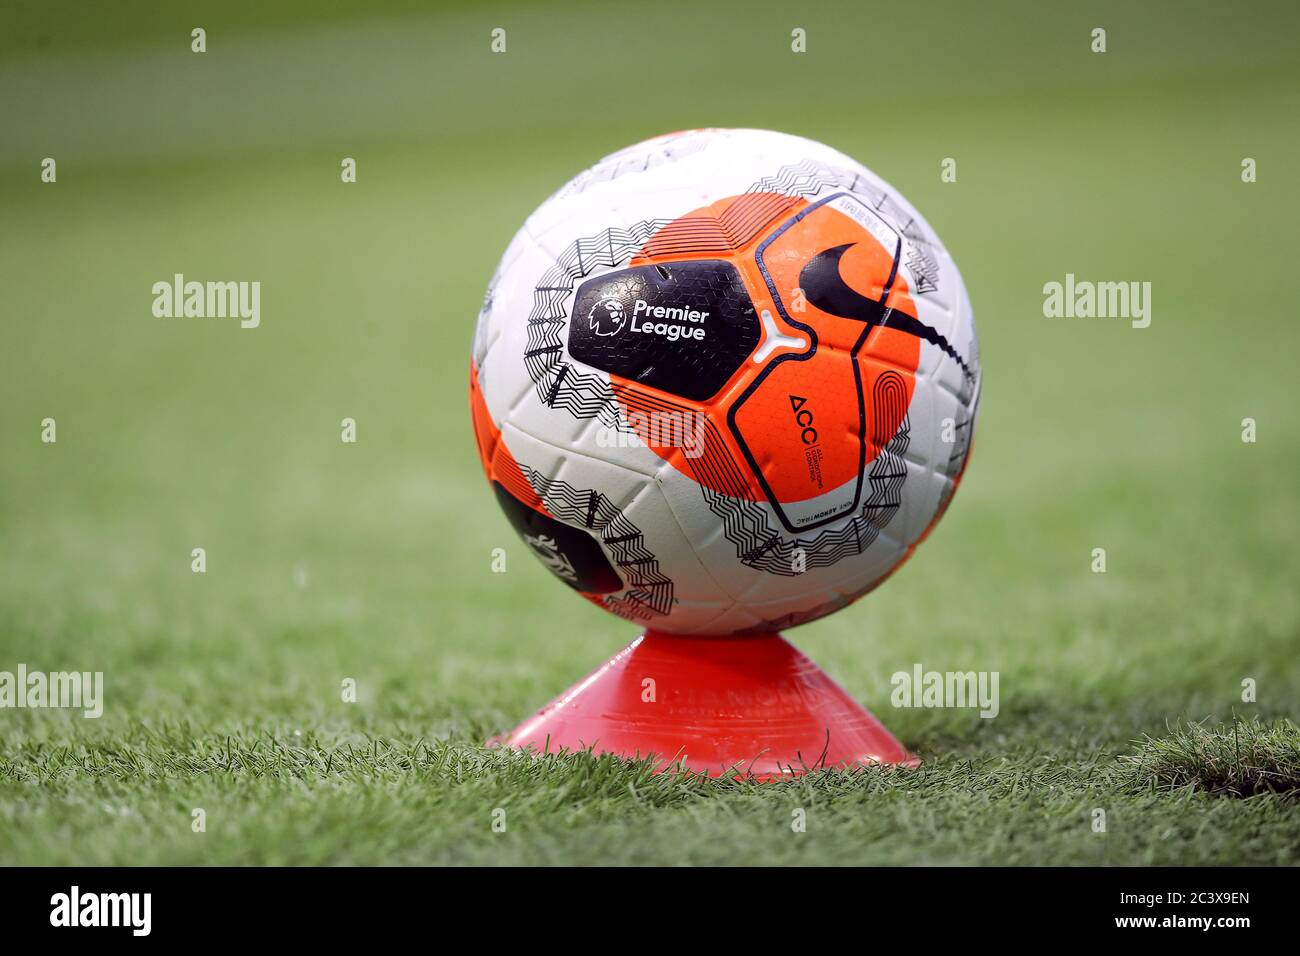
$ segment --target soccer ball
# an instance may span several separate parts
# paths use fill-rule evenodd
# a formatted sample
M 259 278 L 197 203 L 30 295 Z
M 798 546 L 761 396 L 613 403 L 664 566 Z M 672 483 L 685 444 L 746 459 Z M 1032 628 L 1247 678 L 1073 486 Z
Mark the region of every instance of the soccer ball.
M 469 401 L 482 465 L 505 515 L 544 565 L 572 589 L 617 615 L 666 633 L 711 635 L 758 634 L 798 625 L 836 611 L 877 586 L 905 559 L 945 511 L 968 459 L 982 380 L 970 302 L 957 268 L 932 229 L 905 199 L 865 167 L 819 142 L 768 131 L 708 129 L 661 136 L 615 153 L 574 178 L 535 211 L 509 245 L 489 285 L 473 343 Z

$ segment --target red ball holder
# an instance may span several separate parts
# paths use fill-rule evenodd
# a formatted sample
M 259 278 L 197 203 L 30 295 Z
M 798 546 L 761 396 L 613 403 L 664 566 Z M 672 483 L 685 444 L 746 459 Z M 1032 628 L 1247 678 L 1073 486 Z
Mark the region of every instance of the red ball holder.
M 767 780 L 798 776 L 811 770 L 893 764 L 915 766 L 920 763 L 867 711 L 856 702 L 817 665 L 777 633 L 748 637 L 683 637 L 650 631 L 508 734 L 489 743 L 546 752 L 591 750 L 631 758 L 659 757 L 657 772 L 677 767 L 711 776 L 750 775 Z

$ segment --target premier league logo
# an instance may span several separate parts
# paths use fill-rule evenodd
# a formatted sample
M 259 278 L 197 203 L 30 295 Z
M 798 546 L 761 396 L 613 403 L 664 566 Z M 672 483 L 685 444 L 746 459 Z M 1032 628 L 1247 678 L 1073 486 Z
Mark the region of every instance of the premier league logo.
M 589 328 L 595 335 L 604 337 L 613 336 L 623 331 L 627 321 L 626 309 L 622 300 L 616 297 L 609 296 L 600 299 L 591 308 L 588 315 L 588 322 Z

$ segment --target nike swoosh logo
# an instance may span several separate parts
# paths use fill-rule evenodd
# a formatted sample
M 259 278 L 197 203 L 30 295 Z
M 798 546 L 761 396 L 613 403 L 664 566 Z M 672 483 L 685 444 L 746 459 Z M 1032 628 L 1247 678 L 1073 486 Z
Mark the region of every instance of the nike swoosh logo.
M 882 325 L 920 338 L 938 347 L 957 362 L 967 377 L 973 380 L 974 376 L 966 362 L 944 336 L 930 326 L 899 310 L 886 308 L 884 303 L 888 296 L 888 291 L 879 301 L 868 298 L 850 287 L 844 280 L 840 272 L 840 261 L 843 255 L 855 243 L 847 243 L 820 252 L 805 265 L 800 274 L 800 285 L 808 302 L 823 312 L 865 323 L 870 328 Z

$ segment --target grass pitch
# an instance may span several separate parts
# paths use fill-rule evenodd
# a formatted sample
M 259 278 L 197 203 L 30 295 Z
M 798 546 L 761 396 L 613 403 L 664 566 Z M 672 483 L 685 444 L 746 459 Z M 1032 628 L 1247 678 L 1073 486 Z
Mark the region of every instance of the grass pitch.
M 598 6 L 450 10 L 434 18 L 402 5 L 366 18 L 281 5 L 270 22 L 252 6 L 69 15 L 8 11 L 0 40 L 0 271 L 5 292 L 0 374 L 0 669 L 104 671 L 105 715 L 94 721 L 59 710 L 0 710 L 0 863 L 808 863 L 1296 863 L 1300 666 L 1295 309 L 1300 91 L 1293 8 L 1114 4 L 1074 13 L 956 5 L 911 22 L 903 9 L 665 6 L 655 16 Z M 649 775 L 648 767 L 581 755 L 535 760 L 480 747 L 623 645 L 636 631 L 557 587 L 501 518 L 477 468 L 465 401 L 466 353 L 485 282 L 515 227 L 558 184 L 605 153 L 651 134 L 698 125 L 760 126 L 809 135 L 858 157 L 898 187 L 933 222 L 963 270 L 977 314 L 986 379 L 974 460 L 952 509 L 907 567 L 859 605 L 789 635 L 926 760 L 920 770 L 825 774 L 773 785 Z M 175 274 L 262 281 L 262 326 L 152 317 L 150 286 Z M 999 671 L 1001 713 L 891 708 L 889 676 L 919 662 L 928 670 Z M 1043 318 L 1043 286 L 1065 278 L 1152 282 L 1153 324 Z M 208 29 L 208 53 L 188 51 L 194 25 Z M 494 26 L 508 28 L 507 53 L 488 53 Z M 339 183 L 343 156 L 357 158 L 358 183 Z M 789 53 L 791 28 L 807 29 L 808 53 Z M 1093 27 L 1107 28 L 1107 53 L 1089 51 Z M 340 442 L 341 419 L 356 419 L 358 443 Z M 45 156 L 57 159 L 57 183 L 39 181 Z M 496 547 L 507 549 L 508 573 L 490 573 Z M 40 442 L 42 419 L 56 419 L 57 443 Z M 957 160 L 957 182 L 939 181 L 943 158 Z M 190 572 L 195 547 L 206 549 L 207 573 Z M 1258 182 L 1241 181 L 1244 158 L 1257 161 Z

